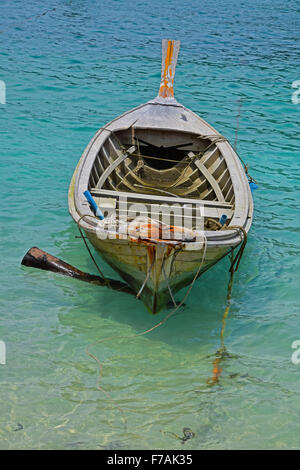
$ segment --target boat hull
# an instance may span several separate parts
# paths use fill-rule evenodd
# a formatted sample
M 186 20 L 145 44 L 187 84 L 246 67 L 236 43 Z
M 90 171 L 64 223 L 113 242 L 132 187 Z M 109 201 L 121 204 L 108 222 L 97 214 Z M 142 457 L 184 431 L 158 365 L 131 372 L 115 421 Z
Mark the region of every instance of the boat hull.
M 185 244 L 180 245 L 164 243 L 154 244 L 144 240 L 131 241 L 127 240 L 109 239 L 103 240 L 98 238 L 96 233 L 86 231 L 86 235 L 96 250 L 111 267 L 129 284 L 151 313 L 158 313 L 169 301 L 173 302 L 175 294 L 183 288 L 190 284 L 198 273 L 198 277 L 230 252 L 231 246 L 209 246 L 205 249 L 203 243 L 199 243 L 198 248 L 191 250 L 186 249 Z

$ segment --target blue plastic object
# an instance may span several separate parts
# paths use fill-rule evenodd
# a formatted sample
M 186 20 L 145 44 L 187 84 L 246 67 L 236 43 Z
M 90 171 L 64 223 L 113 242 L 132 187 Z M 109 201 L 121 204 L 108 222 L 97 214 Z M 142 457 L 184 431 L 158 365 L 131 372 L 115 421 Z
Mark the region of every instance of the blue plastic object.
M 95 215 L 101 220 L 105 219 L 104 218 L 104 216 L 100 209 L 98 207 L 90 192 L 87 190 L 83 193 L 90 205 Z
M 227 219 L 227 215 L 224 214 L 220 217 L 219 222 L 222 226 L 223 226 Z
M 252 182 L 249 183 L 249 184 L 251 192 L 252 192 L 259 187 L 258 186 L 256 183 Z

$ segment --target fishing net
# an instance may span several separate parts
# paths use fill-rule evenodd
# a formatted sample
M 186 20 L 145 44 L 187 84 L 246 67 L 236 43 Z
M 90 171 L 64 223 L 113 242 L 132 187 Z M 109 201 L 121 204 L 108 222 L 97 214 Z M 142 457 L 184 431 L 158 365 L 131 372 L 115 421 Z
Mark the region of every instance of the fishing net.
M 96 234 L 100 238 L 114 238 L 125 239 L 129 238 L 139 240 L 165 241 L 172 241 L 191 242 L 198 241 L 203 239 L 203 232 L 185 227 L 170 225 L 161 222 L 150 218 L 141 216 L 133 217 L 120 216 L 114 214 L 98 222 Z

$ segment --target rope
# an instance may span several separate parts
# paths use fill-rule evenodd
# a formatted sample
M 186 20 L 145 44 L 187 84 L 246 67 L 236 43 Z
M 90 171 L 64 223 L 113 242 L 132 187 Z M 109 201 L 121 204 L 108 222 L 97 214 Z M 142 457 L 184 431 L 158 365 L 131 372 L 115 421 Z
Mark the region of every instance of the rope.
M 141 155 L 144 158 L 156 160 L 165 161 L 176 163 L 182 163 L 182 160 L 178 160 L 170 159 L 162 157 L 159 157 L 149 156 L 142 154 L 132 153 L 129 155 L 139 158 L 141 158 Z
M 210 139 L 211 141 L 205 149 L 200 152 L 196 154 L 191 158 L 189 157 L 187 161 L 188 164 L 186 166 L 183 172 L 172 185 L 168 186 L 167 189 L 169 189 L 179 184 L 183 179 L 186 173 L 189 166 L 196 158 L 200 158 L 204 156 L 204 155 L 209 149 L 213 145 L 218 142 L 225 141 L 228 139 L 223 136 L 219 135 L 199 135 L 198 138 L 206 139 Z M 179 162 L 184 164 L 184 161 Z
M 234 149 L 236 152 L 237 147 L 238 135 L 239 125 L 239 121 L 241 113 L 241 111 L 242 101 L 240 97 L 237 101 L 238 101 L 238 112 L 236 124 L 235 140 L 234 145 Z
M 198 138 L 211 140 L 211 143 L 201 152 L 200 152 L 194 156 L 198 157 L 202 157 L 207 150 L 214 144 L 218 142 L 223 142 L 228 140 L 225 136 L 212 134 L 213 135 L 199 135 Z M 237 151 L 237 134 L 234 146 L 235 153 L 236 153 L 244 168 L 246 175 L 251 183 L 259 184 L 249 173 L 249 166 L 243 160 Z M 131 155 L 139 158 L 144 157 L 150 159 L 160 160 L 167 161 L 179 164 L 185 163 L 182 161 L 151 156 L 146 156 L 139 154 L 132 153 Z M 104 127 L 99 130 L 104 130 L 110 133 L 115 137 L 119 144 L 121 149 L 126 150 L 126 148 L 121 142 L 115 132 Z M 188 164 L 185 169 L 183 174 L 175 181 L 175 183 L 168 187 L 168 189 L 175 186 L 184 176 L 188 167 Z M 130 126 L 131 127 L 134 125 L 136 121 Z M 191 161 L 186 162 L 191 164 Z M 238 131 L 238 125 L 237 128 Z
M 189 288 L 180 303 L 168 314 L 159 322 L 150 328 L 142 332 L 133 335 L 127 336 L 113 336 L 99 340 L 91 344 L 90 347 L 96 344 L 101 344 L 108 341 L 119 339 L 130 339 L 145 335 L 156 329 L 166 323 L 169 318 L 174 315 L 177 311 L 184 303 L 190 293 L 193 286 L 195 282 L 199 276 L 206 256 L 207 246 L 207 240 L 204 235 L 203 252 L 201 261 L 198 269 Z M 110 394 L 105 390 L 100 385 L 103 374 L 103 367 L 99 359 L 88 350 L 88 347 L 86 347 L 86 354 L 95 360 L 98 365 L 98 371 L 99 375 L 97 381 L 97 386 L 98 390 L 102 391 L 111 401 L 118 410 L 119 410 L 123 417 L 124 425 L 125 429 L 127 429 L 127 421 L 126 416 L 123 409 L 119 405 L 115 403 Z
M 183 431 L 183 435 L 182 437 L 175 433 L 170 431 L 161 431 L 162 434 L 169 435 L 176 438 L 176 439 L 180 440 L 181 444 L 184 444 L 186 441 L 195 437 L 195 433 L 189 428 L 184 427 L 182 433 Z
M 238 112 L 236 131 L 234 146 L 234 150 L 238 157 L 244 167 L 245 172 L 249 180 L 249 182 L 253 182 L 256 184 L 258 184 L 256 180 L 252 177 L 251 176 L 248 171 L 248 164 L 245 163 L 237 151 L 237 140 L 238 136 L 239 120 L 240 116 L 241 102 L 240 104 Z M 219 142 L 227 141 L 229 140 L 225 137 L 221 135 L 218 136 L 214 135 L 200 135 L 199 138 L 206 138 L 212 140 L 211 144 L 208 147 L 205 151 L 213 144 Z
M 90 249 L 82 232 L 82 230 L 79 224 L 82 219 L 87 216 L 96 218 L 98 221 L 97 217 L 88 215 L 89 214 L 84 214 L 86 215 L 81 216 L 79 220 L 78 219 L 77 224 L 81 237 L 83 240 L 88 252 L 98 271 L 104 283 L 105 286 L 106 284 L 109 288 L 110 287 L 110 283 L 109 280 L 106 279 L 103 273 L 99 267 Z
M 219 365 L 226 355 L 226 348 L 224 344 L 224 335 L 226 323 L 229 313 L 231 304 L 232 292 L 234 277 L 235 272 L 237 271 L 247 242 L 247 234 L 244 228 L 240 226 L 232 226 L 230 227 L 222 227 L 222 229 L 227 230 L 236 229 L 241 231 L 243 235 L 240 247 L 235 257 L 234 254 L 234 249 L 232 249 L 231 254 L 231 262 L 229 270 L 230 276 L 227 289 L 226 306 L 222 319 L 222 326 L 220 335 L 221 345 L 220 349 L 216 352 L 216 357 L 213 363 L 213 376 L 207 380 L 207 384 L 211 386 L 219 383 L 219 378 L 223 369 Z
M 145 184 L 145 185 L 134 184 L 135 187 L 139 187 L 145 189 L 145 188 L 148 189 L 154 190 L 158 192 L 166 194 L 173 197 L 179 198 L 179 196 L 173 193 L 157 188 L 152 187 Z
M 201 134 L 197 137 L 203 139 L 207 139 L 212 140 L 211 144 L 208 144 L 211 146 L 213 143 L 227 141 L 229 140 L 224 136 L 220 134 L 214 134 L 208 135 L 210 134 L 204 135 L 206 134 L 201 135 Z
M 253 178 L 251 176 L 248 172 L 248 164 L 245 164 L 245 163 L 240 156 L 237 151 L 238 134 L 239 128 L 239 122 L 241 114 L 242 102 L 242 98 L 240 98 L 237 100 L 238 106 L 238 112 L 236 122 L 236 126 L 235 137 L 234 148 L 235 152 L 240 160 L 244 167 L 245 173 L 249 180 L 249 183 L 253 182 L 256 184 L 258 184 L 256 180 Z
M 247 233 L 243 227 L 236 225 L 232 225 L 234 226 L 223 226 L 221 230 L 229 230 L 236 229 L 241 231 L 242 235 L 241 245 L 240 248 L 237 253 L 232 262 L 229 270 L 230 272 L 234 271 L 236 272 L 239 266 L 245 247 L 247 243 Z
M 207 218 L 205 222 L 205 226 L 206 228 L 214 231 L 218 231 L 218 230 L 222 229 L 222 226 L 220 222 L 216 221 L 216 220 L 211 218 Z
M 167 190 L 168 189 L 172 188 L 178 185 L 183 179 L 189 167 L 190 169 L 190 164 L 197 158 L 202 157 L 207 149 L 206 147 L 203 152 L 199 152 L 199 153 L 194 155 L 193 158 L 188 157 L 187 162 L 187 164 L 184 169 L 183 173 L 181 173 L 179 177 L 176 179 L 174 183 L 169 186 L 167 186 Z M 184 163 L 184 161 L 179 162 L 182 163 Z
M 225 141 L 228 139 L 223 136 L 219 135 L 199 135 L 198 138 L 209 139 L 213 141 L 202 151 L 195 155 L 198 156 L 196 157 L 202 156 L 211 146 L 217 142 Z M 179 164 L 184 163 L 184 161 L 180 160 L 176 160 L 163 157 L 157 157 L 153 156 L 141 155 L 139 151 L 139 144 L 138 147 L 138 153 L 131 153 L 131 155 L 140 158 L 141 156 L 144 158 L 171 162 Z M 135 136 L 135 138 L 138 143 L 138 140 Z M 190 160 L 188 160 L 188 163 L 190 163 Z M 124 147 L 123 144 L 122 147 Z
M 221 230 L 230 230 L 235 229 L 240 231 L 242 235 L 241 245 L 235 257 L 233 248 L 231 254 L 230 277 L 227 290 L 227 301 L 222 320 L 222 326 L 220 335 L 221 341 L 221 346 L 213 363 L 213 377 L 207 380 L 207 384 L 211 386 L 217 384 L 222 371 L 220 364 L 226 353 L 226 349 L 224 343 L 224 333 L 227 319 L 229 314 L 231 302 L 234 274 L 238 269 L 247 241 L 247 234 L 244 228 L 240 226 L 224 226 Z M 174 309 L 159 322 L 145 331 L 128 336 L 110 337 L 97 341 L 91 345 L 96 344 L 100 344 L 115 339 L 130 339 L 147 334 L 161 326 L 172 316 L 173 316 L 184 303 L 189 295 L 196 281 L 201 274 L 201 270 L 203 266 L 207 250 L 207 239 L 204 235 L 202 259 L 192 282 L 183 298 L 177 305 L 171 290 L 164 267 L 165 257 L 163 258 L 162 269 L 166 280 L 170 295 L 174 305 Z M 92 358 L 98 365 L 98 377 L 96 386 L 98 390 L 105 394 L 122 415 L 124 423 L 124 428 L 127 429 L 127 419 L 124 410 L 116 403 L 108 392 L 100 385 L 103 374 L 103 367 L 101 361 L 93 354 L 89 351 L 87 346 L 86 354 Z M 106 280 L 95 260 L 83 236 L 79 223 L 83 218 L 90 215 L 83 215 L 77 223 L 81 235 L 90 255 L 103 279 Z M 147 282 L 154 264 L 154 258 L 142 286 L 137 295 L 139 297 Z M 95 216 L 89 216 L 96 218 Z
M 234 276 L 235 271 L 233 270 L 231 271 L 230 272 L 230 277 L 227 290 L 226 305 L 222 320 L 222 327 L 220 335 L 221 341 L 221 347 L 219 351 L 222 355 L 224 353 L 226 349 L 224 343 L 224 335 L 226 323 L 227 318 L 229 313 L 231 301 Z M 233 259 L 233 250 L 231 254 L 232 256 Z
M 253 177 L 252 178 L 248 171 L 248 163 L 245 167 L 245 172 L 249 180 L 249 183 L 253 182 L 258 185 L 257 179 L 256 181 Z
M 170 296 L 174 306 L 175 308 L 177 305 L 177 304 L 174 298 L 169 282 L 168 278 L 165 271 L 164 265 L 166 260 L 165 255 L 163 258 L 162 266 L 162 270 L 164 275 L 165 281 L 166 281 Z
M 139 291 L 136 296 L 137 300 L 139 298 L 148 280 L 150 275 L 155 261 L 155 257 L 154 256 L 151 264 L 148 270 L 144 281 Z
M 222 368 L 220 366 L 221 361 L 223 360 L 226 355 L 226 348 L 224 344 L 224 335 L 226 323 L 229 313 L 231 304 L 232 292 L 233 283 L 235 270 L 230 270 L 230 277 L 227 288 L 226 307 L 222 319 L 222 326 L 220 335 L 221 345 L 219 349 L 216 353 L 216 357 L 213 363 L 213 375 L 211 378 L 207 379 L 206 383 L 211 386 L 215 385 L 219 382 L 219 378 L 222 372 Z M 231 267 L 233 264 L 234 250 L 232 250 L 231 255 Z

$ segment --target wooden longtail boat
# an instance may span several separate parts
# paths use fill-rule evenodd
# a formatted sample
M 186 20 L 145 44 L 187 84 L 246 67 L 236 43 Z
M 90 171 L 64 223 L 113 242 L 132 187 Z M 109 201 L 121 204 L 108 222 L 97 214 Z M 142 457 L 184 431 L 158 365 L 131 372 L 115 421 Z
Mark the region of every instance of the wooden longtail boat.
M 200 117 L 177 102 L 174 96 L 173 85 L 180 41 L 162 40 L 162 73 L 159 94 L 156 98 L 121 115 L 99 130 L 86 148 L 76 168 L 69 188 L 69 206 L 70 214 L 102 257 L 111 265 L 141 298 L 153 314 L 157 312 L 182 288 L 190 284 L 200 266 L 200 274 L 212 266 L 242 242 L 242 232 L 235 227 L 242 227 L 247 234 L 252 222 L 253 204 L 249 183 L 243 167 L 237 154 L 228 141 Z M 105 223 L 113 216 L 117 224 L 122 220 L 133 221 L 136 214 L 144 218 L 142 225 L 155 230 L 149 234 L 137 229 L 120 236 Z M 84 195 L 87 189 L 104 215 L 104 221 L 99 222 Z M 184 214 L 184 223 L 178 223 L 178 214 L 169 210 L 171 206 L 179 207 Z M 194 238 L 194 228 L 202 225 L 203 238 Z M 166 238 L 161 229 L 168 226 L 173 237 Z

